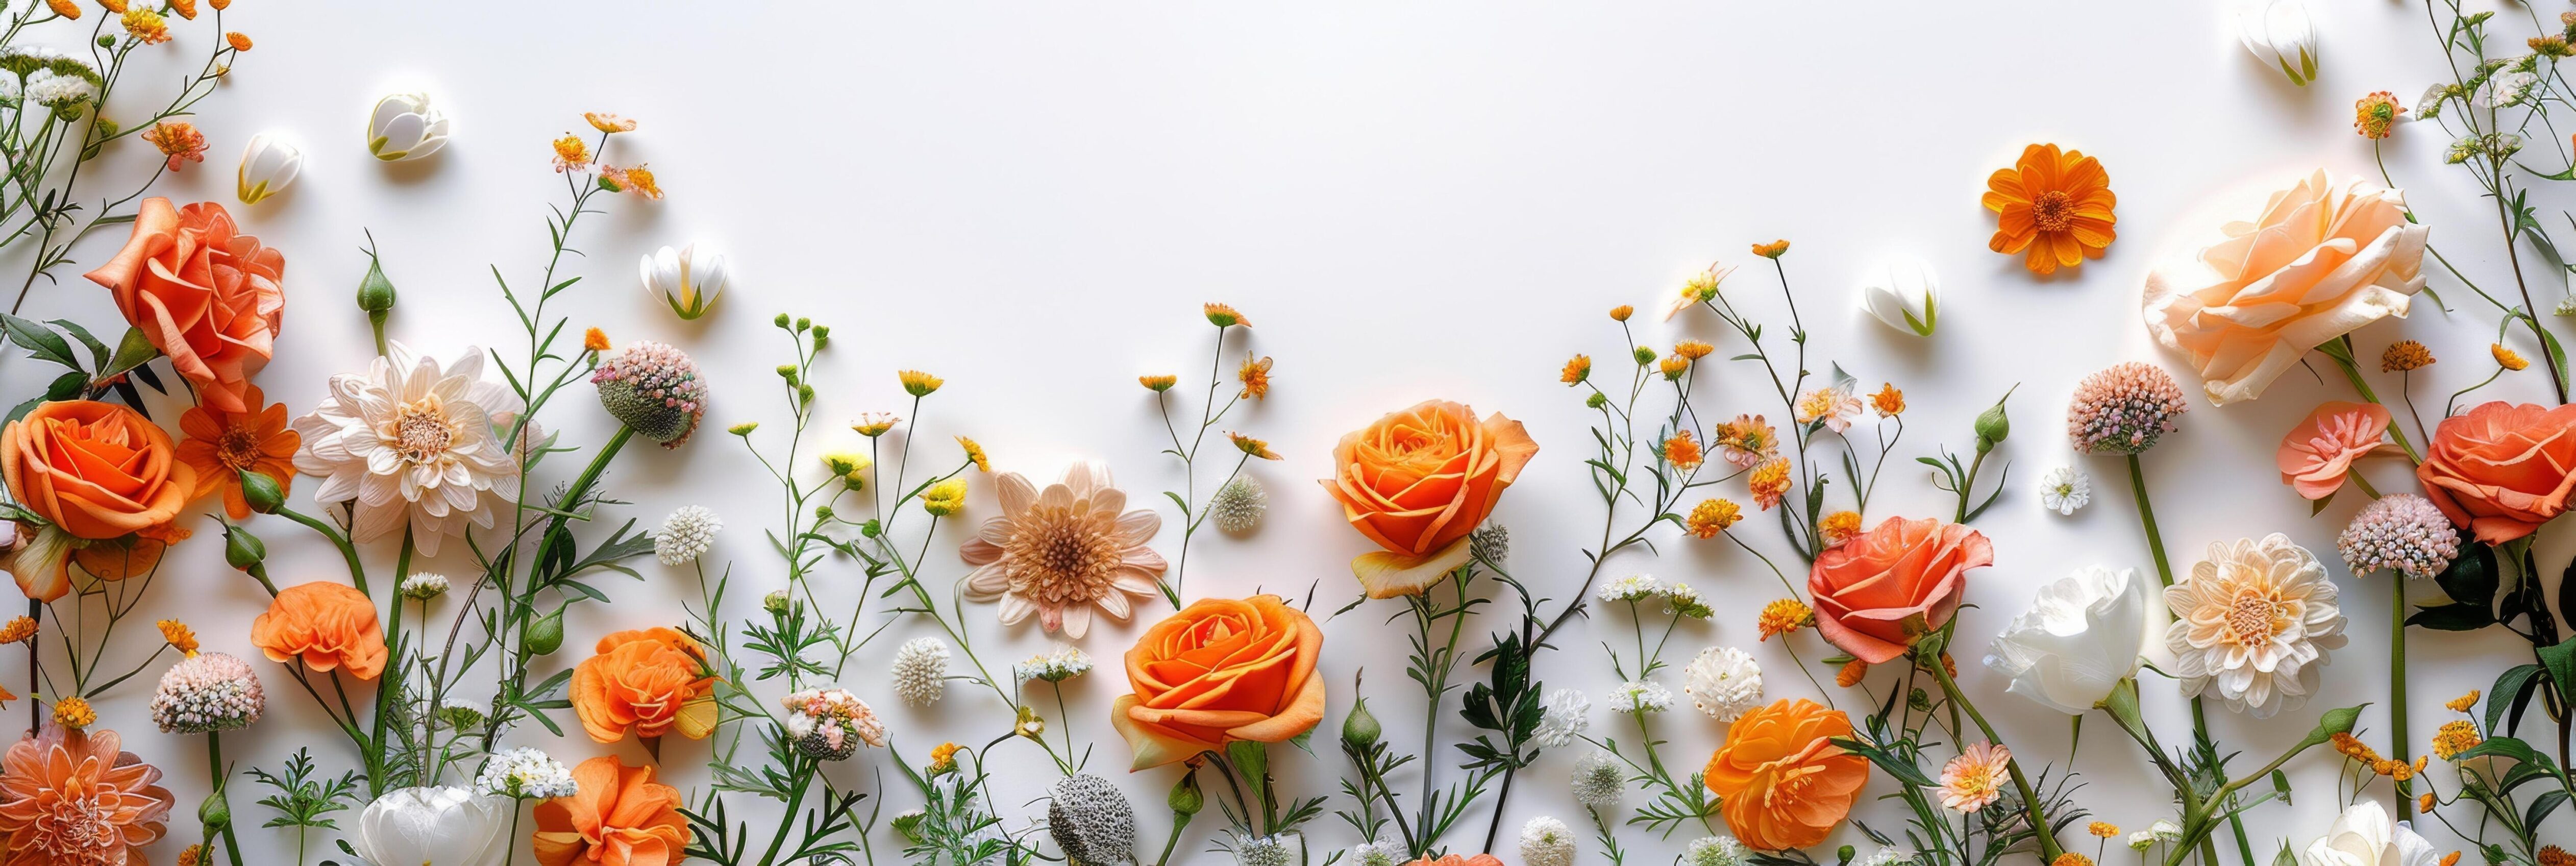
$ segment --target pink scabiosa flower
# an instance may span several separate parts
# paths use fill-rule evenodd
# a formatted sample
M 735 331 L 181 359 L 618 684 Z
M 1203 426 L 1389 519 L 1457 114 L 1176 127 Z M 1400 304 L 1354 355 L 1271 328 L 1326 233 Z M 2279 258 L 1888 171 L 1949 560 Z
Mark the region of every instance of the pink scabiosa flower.
M 2359 512 L 2338 538 L 2337 548 L 2352 574 L 2363 575 L 2387 568 L 2409 578 L 2429 578 L 2442 573 L 2459 554 L 2459 534 L 2452 524 L 2430 500 L 2414 494 L 2396 493 L 2375 500 Z
M 1945 765 L 1938 779 L 1939 785 L 1937 797 L 1945 808 L 1968 813 L 1977 812 L 2000 797 L 2003 785 L 2008 778 L 2010 753 L 2006 746 L 1990 742 L 1980 742 L 1969 746 Z
M 591 377 L 604 407 L 623 424 L 668 449 L 677 448 L 688 440 L 703 418 L 709 391 L 693 359 L 670 345 L 652 341 L 638 341 L 613 357 L 603 361 Z
M 2312 500 L 2326 499 L 2340 489 L 2358 459 L 2389 447 L 2383 437 L 2391 416 L 2387 409 L 2377 404 L 2329 401 L 2320 406 L 2283 437 L 2275 456 L 2283 483 L 2292 487 L 2300 496 Z
M 2068 431 L 2075 450 L 2087 454 L 2134 455 L 2152 449 L 2162 435 L 2178 429 L 2175 418 L 2189 409 L 2176 382 L 2160 368 L 2140 362 L 2125 362 L 2085 377 L 2075 390 L 2068 409 Z

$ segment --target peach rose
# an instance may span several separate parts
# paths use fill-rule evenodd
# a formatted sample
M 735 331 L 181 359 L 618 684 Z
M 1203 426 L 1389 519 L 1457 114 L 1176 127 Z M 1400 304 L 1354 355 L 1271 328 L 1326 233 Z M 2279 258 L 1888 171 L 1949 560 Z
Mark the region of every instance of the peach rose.
M 2547 408 L 2532 404 L 2511 405 L 2500 401 L 2487 403 L 2439 422 L 2417 474 L 2427 496 L 2455 525 L 2473 530 L 2479 541 L 2495 545 L 2521 538 L 2566 510 L 2571 489 L 2576 487 L 2576 404 Z
M 1723 815 L 1731 831 L 1748 847 L 1773 852 L 1819 844 L 1847 817 L 1869 779 L 1869 760 L 1832 744 L 1829 738 L 1850 736 L 1854 730 L 1847 716 L 1803 698 L 1793 701 L 1784 699 L 1747 713 L 1733 722 L 1722 746 L 1715 753 L 1704 770 L 1705 785 L 1719 796 Z
M 1362 430 L 1345 435 L 1334 450 L 1335 477 L 1320 482 L 1343 507 L 1349 524 L 1385 550 L 1354 559 L 1353 570 L 1374 599 L 1417 593 L 1470 558 L 1467 536 L 1489 515 L 1500 496 L 1539 449 L 1520 424 L 1496 413 L 1479 422 L 1469 406 L 1436 399 L 1383 417 Z
M 2382 440 L 2391 418 L 2389 411 L 2378 404 L 2330 401 L 2321 405 L 2284 437 L 2275 455 L 2283 483 L 2292 486 L 2303 498 L 2321 500 L 2339 490 L 2357 459 L 2390 446 Z
M 185 536 L 169 525 L 196 490 L 195 470 L 175 460 L 171 436 L 132 409 L 104 402 L 77 400 L 44 403 L 0 430 L 0 472 L 16 505 L 59 530 L 35 533 L 7 566 L 28 598 L 49 602 L 67 595 L 70 589 L 68 569 L 74 552 L 67 536 L 91 541 L 126 540 L 140 532 L 154 532 L 156 545 Z M 104 561 L 106 550 L 90 558 Z
M 703 739 L 714 729 L 717 713 L 703 648 L 695 640 L 672 628 L 655 628 L 617 632 L 599 640 L 594 657 L 579 663 L 570 682 L 570 698 L 587 734 L 598 743 L 614 743 L 624 738 L 630 729 L 639 737 L 658 737 L 675 728 L 689 739 Z
M 1203 599 L 1150 627 L 1124 658 L 1133 693 L 1116 698 L 1111 721 L 1134 751 L 1133 771 L 1184 761 L 1233 741 L 1282 742 L 1314 728 L 1323 718 L 1326 686 L 1317 666 L 1323 635 L 1307 615 L 1269 594 L 1241 600 Z
M 600 866 L 674 866 L 682 862 L 692 834 L 680 810 L 684 803 L 677 788 L 656 782 L 653 766 L 627 767 L 615 756 L 599 756 L 584 761 L 571 771 L 578 790 L 573 795 L 551 799 L 536 807 L 532 850 L 540 866 L 569 866 L 578 862 Z
M 113 259 L 85 276 L 110 290 L 123 317 L 171 360 L 174 370 L 194 385 L 203 404 L 232 414 L 255 411 L 245 397 L 250 377 L 270 360 L 273 340 L 283 323 L 282 253 L 237 230 L 227 211 L 217 202 L 196 203 L 175 210 L 167 198 L 153 197 L 142 202 L 128 243 Z
M 288 587 L 278 594 L 267 611 L 254 618 L 250 639 L 270 660 L 283 663 L 299 659 L 310 669 L 325 673 L 345 667 L 350 674 L 362 680 L 373 680 L 381 674 L 389 654 L 378 616 L 367 596 L 348 586 L 328 581 L 315 581 Z
M 2321 169 L 2293 187 L 2276 192 L 2253 222 L 2230 222 L 2222 228 L 2224 239 L 2185 258 L 2158 265 L 2148 276 L 2143 298 L 2146 326 L 2161 344 L 2186 355 L 2202 379 L 2206 396 L 2216 405 L 2253 399 L 2311 349 L 2386 316 L 2406 317 L 2412 296 L 2426 285 L 2420 269 L 2430 228 L 2406 221 L 2403 193 L 2359 179 L 2338 185 Z
M 1872 530 L 1819 555 L 1814 562 L 1809 582 L 1817 628 L 1829 642 L 1869 664 L 1882 664 L 1902 654 L 1923 634 L 1941 627 L 1952 617 L 1964 593 L 1966 570 L 1992 564 L 1991 542 L 1973 529 L 1932 519 L 1888 518 Z

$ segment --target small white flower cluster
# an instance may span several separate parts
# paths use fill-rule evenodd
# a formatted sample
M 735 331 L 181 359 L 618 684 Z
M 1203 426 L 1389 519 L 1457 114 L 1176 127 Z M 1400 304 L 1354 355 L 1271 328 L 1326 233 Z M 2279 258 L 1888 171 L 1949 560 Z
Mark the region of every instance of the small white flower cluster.
M 1355 866 L 1398 866 L 1406 862 L 1408 852 L 1401 843 L 1390 839 L 1383 839 L 1354 846 L 1349 853 L 1349 858 Z
M 1611 581 L 1596 591 L 1596 599 L 1605 603 L 1641 601 L 1658 597 L 1662 591 L 1662 584 L 1650 574 L 1636 574 Z
M 2178 842 L 2181 838 L 2181 828 L 2170 820 L 2158 819 L 2147 829 L 2131 833 L 2125 840 L 2127 845 L 2134 850 L 2142 852 L 2159 843 L 2169 843 Z
M 1588 728 L 1591 703 L 1578 689 L 1561 688 L 1551 692 L 1545 700 L 1542 718 L 1533 735 L 1534 740 L 1542 749 L 1552 749 L 1565 746 L 1584 733 Z
M 1900 866 L 1900 864 L 1910 864 L 1914 862 L 1914 854 L 1890 847 L 1881 847 L 1869 856 L 1858 861 L 1858 866 Z
M 874 712 L 865 702 L 846 690 L 835 688 L 799 691 L 782 697 L 781 705 L 787 712 L 782 724 L 801 752 L 818 760 L 843 760 L 854 754 L 861 743 L 881 747 L 885 741 L 885 728 Z
M 891 671 L 896 693 L 908 706 L 929 706 L 944 696 L 950 651 L 942 641 L 932 636 L 910 640 L 900 646 L 893 661 Z
M 1572 777 L 1572 793 L 1579 803 L 1593 809 L 1611 809 L 1618 806 L 1626 784 L 1626 774 L 1617 758 L 1602 750 L 1596 750 L 1578 762 Z
M 446 593 L 451 587 L 450 579 L 443 575 L 427 572 L 417 572 L 401 580 L 399 587 L 400 594 L 407 598 L 420 601 L 426 601 Z
M 1015 674 L 1023 682 L 1034 679 L 1057 683 L 1082 675 L 1093 669 L 1093 662 L 1081 649 L 1070 646 L 1060 646 L 1051 652 L 1037 655 L 1015 666 Z
M 1710 836 L 1697 839 L 1688 846 L 1681 862 L 1689 866 L 1742 866 L 1750 853 L 1746 847 L 1733 837 L 1723 836 Z
M 25 99 L 60 112 L 72 111 L 94 99 L 98 92 L 97 85 L 83 77 L 58 74 L 49 69 L 38 69 L 27 76 L 24 91 Z
M 1629 713 L 1662 712 L 1671 708 L 1673 696 L 1670 690 L 1661 684 L 1650 681 L 1630 681 L 1615 687 L 1605 701 L 1614 712 Z
M 476 778 L 475 787 L 478 794 L 523 799 L 547 799 L 574 795 L 579 789 L 567 767 L 539 749 L 521 746 L 491 755 Z
M 1547 816 L 1538 816 L 1525 823 L 1521 833 L 1520 850 L 1524 866 L 1572 866 L 1577 856 L 1574 832 L 1563 821 Z
M 1760 703 L 1765 692 L 1760 665 L 1748 652 L 1732 647 L 1708 647 L 1685 666 L 1685 692 L 1690 696 L 1695 707 L 1720 722 L 1731 722 Z
M 716 534 L 722 527 L 722 521 L 710 510 L 701 506 L 692 505 L 680 508 L 667 517 L 659 531 L 654 534 L 654 543 L 657 560 L 666 567 L 691 563 L 711 548 Z
M 1282 836 L 1262 836 L 1250 838 L 1240 838 L 1235 841 L 1235 852 L 1237 863 L 1241 866 L 1289 866 L 1297 860 L 1296 852 L 1292 851 Z
M 1675 581 L 1663 587 L 1662 594 L 1665 601 L 1664 612 L 1703 620 L 1711 618 L 1715 611 L 1703 601 L 1699 592 L 1686 583 Z

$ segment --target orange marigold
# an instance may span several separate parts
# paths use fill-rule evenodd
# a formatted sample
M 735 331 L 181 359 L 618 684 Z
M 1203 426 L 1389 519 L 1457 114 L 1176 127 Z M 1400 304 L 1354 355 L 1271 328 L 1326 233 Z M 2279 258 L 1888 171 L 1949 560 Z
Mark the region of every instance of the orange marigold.
M 1748 480 L 1748 487 L 1760 509 L 1767 510 L 1779 504 L 1790 488 L 1789 461 L 1782 457 L 1773 457 L 1754 467 Z
M 1610 309 L 1609 314 L 1613 321 L 1624 322 L 1633 315 L 1634 309 L 1633 305 L 1621 305 Z
M 1861 534 L 1861 515 L 1853 511 L 1844 510 L 1830 513 L 1823 517 L 1819 525 L 1819 532 L 1828 546 L 1840 545 Z
M 1696 469 L 1704 461 L 1704 453 L 1690 431 L 1685 430 L 1677 433 L 1665 441 L 1663 448 L 1663 455 L 1668 463 L 1680 472 L 1688 473 Z
M 1768 603 L 1759 614 L 1757 626 L 1761 641 L 1811 625 L 1814 620 L 1813 611 L 1806 603 L 1794 598 L 1781 598 Z
M 2474 689 L 2459 697 L 2445 703 L 2445 707 L 2455 712 L 2467 713 L 2475 706 L 2481 694 L 2480 690 Z
M 611 348 L 609 339 L 602 329 L 595 327 L 587 328 L 584 334 L 583 343 L 585 350 L 592 352 L 608 352 Z
M 252 49 L 254 44 L 251 38 L 241 32 L 227 32 L 224 37 L 228 45 L 236 52 L 246 52 Z
M 2094 861 L 2089 857 L 2078 852 L 2068 851 L 2060 854 L 2051 862 L 2051 866 L 2094 866 Z
M 554 163 L 557 172 L 573 171 L 585 168 L 590 164 L 591 157 L 586 144 L 577 136 L 568 134 L 552 142 L 552 148 L 555 156 Z
M 2087 829 L 2089 834 L 2106 839 L 2116 837 L 2121 830 L 2117 825 L 2107 822 L 2095 821 L 2089 823 Z
M 1996 170 L 1989 178 L 1989 191 L 1983 195 L 1983 206 L 1999 215 L 1998 229 L 1988 244 L 1994 253 L 2025 254 L 2025 265 L 2033 274 L 2048 275 L 2063 267 L 2074 267 L 2087 257 L 2099 258 L 2114 238 L 2116 197 L 2098 160 L 2075 150 L 2062 150 L 2053 143 L 2028 145 L 2013 168 Z
M 22 615 L 11 618 L 4 626 L 0 626 L 0 646 L 27 642 L 36 636 L 38 629 L 38 622 L 29 616 Z
M 2553 844 L 2544 846 L 2537 854 L 2537 861 L 2540 866 L 2576 866 L 2576 856 L 2560 846 Z
M 1688 530 L 1695 536 L 1702 539 L 1714 539 L 1740 520 L 1740 507 L 1727 499 L 1713 498 L 1701 502 L 1693 508 L 1687 519 Z
M 290 428 L 285 405 L 266 403 L 262 390 L 253 384 L 244 389 L 245 412 L 236 413 L 201 404 L 184 411 L 179 422 L 184 439 L 174 449 L 177 460 L 195 471 L 194 499 L 220 490 L 227 514 L 234 520 L 247 519 L 252 513 L 241 486 L 241 472 L 257 472 L 276 482 L 281 494 L 289 491 L 297 474 L 292 459 L 301 444 L 301 435 Z
M 1881 417 L 1892 417 L 1900 415 L 1907 408 L 1903 392 L 1891 383 L 1883 383 L 1882 389 L 1871 396 L 1872 406 Z
M 2421 342 L 2409 339 L 2393 343 L 2384 350 L 2381 360 L 2382 372 L 2396 372 L 2409 371 L 2433 364 L 2437 360 Z
M 1240 398 L 1258 400 L 1263 399 L 1270 389 L 1270 373 L 1274 360 L 1267 356 L 1256 358 L 1248 354 L 1238 372 L 1238 378 L 1242 386 Z
M 167 644 L 187 657 L 194 657 L 198 652 L 200 644 L 192 629 L 179 620 L 173 619 L 163 619 L 155 623 Z
M 1592 362 L 1588 355 L 1576 354 L 1561 369 L 1560 381 L 1570 386 L 1579 384 L 1587 380 L 1591 370 Z
M 1711 344 L 1699 341 L 1683 341 L 1676 344 L 1674 348 L 1674 353 L 1689 360 L 1695 361 L 1706 357 L 1715 351 L 1715 347 Z
M 2491 354 L 2496 363 L 2506 370 L 2511 371 L 2519 371 L 2528 368 L 2528 361 L 2513 350 L 2500 343 L 2491 344 Z
M 2441 726 L 2432 740 L 2432 748 L 2435 756 L 2447 761 L 2454 760 L 2459 754 L 2477 746 L 2483 741 L 2472 722 L 2464 720 L 2454 720 Z
M 97 721 L 96 711 L 84 698 L 77 696 L 66 696 L 55 702 L 52 709 L 52 718 L 55 724 L 75 730 L 85 728 Z

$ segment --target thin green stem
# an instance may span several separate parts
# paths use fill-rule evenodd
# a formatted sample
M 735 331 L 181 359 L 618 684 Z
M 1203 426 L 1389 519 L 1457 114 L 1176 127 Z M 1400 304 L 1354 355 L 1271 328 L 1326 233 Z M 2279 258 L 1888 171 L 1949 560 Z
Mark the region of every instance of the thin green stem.
M 2401 765 L 2410 762 L 2406 661 L 2406 574 L 2391 571 L 2388 576 L 2391 583 L 2390 654 L 2390 724 L 2394 757 Z M 2407 795 L 2409 786 L 2404 782 L 2397 782 L 2396 815 L 2398 821 L 2410 820 L 2415 804 Z
M 2042 806 L 2016 758 L 2007 757 L 2007 769 L 2026 812 L 2032 830 L 2040 844 L 2043 863 L 2054 863 L 2063 851 L 2046 819 Z M 1990 743 L 2000 744 L 2001 740 L 1992 727 L 1957 686 L 1939 658 L 1924 660 L 1917 658 L 1917 667 L 1927 670 L 1943 690 L 1951 705 L 1963 709 Z

